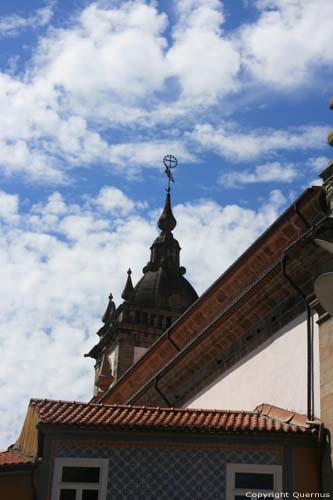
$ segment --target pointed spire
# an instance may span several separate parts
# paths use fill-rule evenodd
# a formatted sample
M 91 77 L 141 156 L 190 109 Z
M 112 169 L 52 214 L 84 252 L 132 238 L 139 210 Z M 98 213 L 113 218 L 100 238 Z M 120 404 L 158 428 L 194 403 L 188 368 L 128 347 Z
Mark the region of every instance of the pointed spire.
M 162 231 L 171 232 L 176 226 L 177 222 L 172 212 L 171 203 L 171 198 L 170 193 L 168 190 L 166 197 L 164 208 L 161 215 L 158 220 L 158 226 Z
M 104 323 L 108 323 L 112 318 L 116 310 L 115 304 L 113 301 L 113 296 L 111 292 L 108 298 L 109 298 L 109 300 L 107 308 L 102 318 L 102 322 Z
M 130 301 L 133 297 L 133 293 L 134 289 L 131 277 L 132 272 L 130 268 L 129 268 L 127 272 L 128 275 L 125 287 L 121 295 L 122 298 L 126 301 Z

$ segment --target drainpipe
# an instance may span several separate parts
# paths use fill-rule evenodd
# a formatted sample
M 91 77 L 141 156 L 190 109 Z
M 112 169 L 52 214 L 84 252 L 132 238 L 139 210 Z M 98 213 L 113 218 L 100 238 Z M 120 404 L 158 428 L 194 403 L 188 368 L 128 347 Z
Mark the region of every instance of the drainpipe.
M 305 302 L 307 311 L 307 418 L 309 422 L 313 422 L 314 416 L 314 394 L 313 381 L 314 377 L 313 368 L 313 318 L 311 308 L 308 300 L 304 293 L 296 284 L 286 272 L 286 267 L 287 255 L 285 254 L 282 259 L 282 274 L 287 280 L 290 284 L 297 292 L 301 296 Z
M 157 382 L 158 384 L 158 378 L 156 375 L 155 379 L 154 386 L 155 389 L 161 397 L 166 403 L 168 407 L 169 407 L 173 406 L 171 404 L 166 397 L 161 391 L 158 387 Z
M 178 346 L 173 340 L 170 336 L 170 330 L 168 330 L 167 334 L 167 338 L 170 342 L 175 348 L 179 353 L 181 349 Z
M 298 204 L 295 201 L 294 206 L 294 210 L 297 215 L 302 221 L 306 226 L 309 230 L 311 227 L 311 226 L 309 222 L 307 221 L 303 215 L 299 210 Z
M 32 467 L 31 474 L 31 485 L 33 497 L 33 500 L 37 500 L 37 494 L 35 477 L 37 472 L 37 464 L 35 463 L 34 462 Z

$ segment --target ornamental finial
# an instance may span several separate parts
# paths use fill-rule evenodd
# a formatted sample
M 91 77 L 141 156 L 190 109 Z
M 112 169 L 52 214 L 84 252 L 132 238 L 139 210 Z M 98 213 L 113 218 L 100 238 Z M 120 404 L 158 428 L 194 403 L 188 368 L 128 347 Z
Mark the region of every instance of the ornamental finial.
M 163 163 L 165 167 L 165 172 L 168 178 L 168 185 L 167 192 L 170 193 L 171 187 L 170 189 L 170 184 L 171 182 L 175 183 L 175 181 L 171 171 L 171 169 L 173 169 L 177 166 L 178 162 L 175 156 L 168 154 L 170 155 L 166 155 L 163 159 Z

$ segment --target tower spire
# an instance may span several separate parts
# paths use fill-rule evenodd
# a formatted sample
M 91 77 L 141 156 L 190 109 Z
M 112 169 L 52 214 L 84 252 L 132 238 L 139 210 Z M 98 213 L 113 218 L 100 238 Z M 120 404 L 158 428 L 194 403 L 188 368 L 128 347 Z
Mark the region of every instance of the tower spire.
M 127 280 L 121 296 L 124 301 L 116 309 L 110 293 L 108 306 L 103 318 L 104 325 L 97 334 L 102 338 L 87 355 L 96 359 L 95 372 L 95 397 L 97 398 L 138 359 L 138 355 L 148 349 L 163 331 L 198 298 L 197 293 L 184 276 L 186 269 L 180 265 L 180 246 L 172 232 L 176 226 L 177 222 L 172 212 L 171 199 L 171 183 L 175 182 L 171 171 L 177 164 L 176 158 L 168 154 L 163 161 L 168 181 L 164 207 L 157 222 L 160 232 L 150 247 L 150 259 L 143 269 L 143 275 L 133 288 L 130 268 L 127 272 Z
M 170 196 L 171 188 L 171 182 L 175 183 L 175 181 L 171 171 L 173 169 L 177 166 L 178 162 L 176 158 L 172 155 L 166 155 L 163 159 L 163 163 L 165 167 L 165 172 L 168 178 L 168 186 L 166 190 L 167 192 L 164 208 L 158 220 L 158 226 L 162 232 L 171 232 L 176 226 L 177 222 L 172 212 L 171 203 L 171 194 Z
M 171 204 L 171 197 L 170 192 L 167 192 L 166 196 L 165 203 L 163 210 L 158 220 L 157 224 L 161 231 L 170 232 L 176 227 L 177 222 L 173 214 Z
M 108 299 L 109 297 L 109 300 L 107 308 L 102 318 L 102 322 L 104 323 L 108 323 L 113 317 L 116 310 L 116 307 L 114 302 L 113 301 L 113 297 L 112 293 L 110 293 Z

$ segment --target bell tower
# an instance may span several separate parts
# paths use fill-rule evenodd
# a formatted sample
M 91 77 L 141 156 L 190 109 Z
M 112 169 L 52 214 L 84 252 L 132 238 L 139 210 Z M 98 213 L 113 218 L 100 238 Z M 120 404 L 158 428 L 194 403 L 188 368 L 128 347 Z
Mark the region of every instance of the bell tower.
M 176 164 L 176 160 L 173 156 L 169 155 L 164 158 L 165 171 L 168 177 L 168 187 L 164 207 L 157 223 L 160 233 L 153 243 L 150 249 L 150 258 L 143 270 L 143 275 L 137 284 L 133 286 L 130 268 L 127 272 L 127 277 L 124 289 L 121 296 L 123 301 L 117 308 L 114 303 L 112 294 L 109 295 L 109 301 L 102 319 L 104 325 L 98 330 L 97 334 L 100 338 L 98 342 L 86 356 L 96 359 L 94 396 L 96 400 L 143 355 L 154 342 L 198 297 L 197 293 L 192 286 L 184 277 L 186 270 L 180 263 L 180 246 L 172 233 L 177 223 L 172 211 L 170 182 L 174 182 L 171 170 Z

